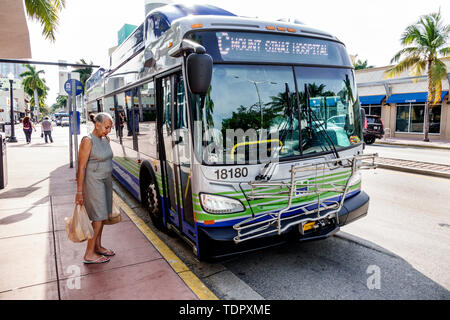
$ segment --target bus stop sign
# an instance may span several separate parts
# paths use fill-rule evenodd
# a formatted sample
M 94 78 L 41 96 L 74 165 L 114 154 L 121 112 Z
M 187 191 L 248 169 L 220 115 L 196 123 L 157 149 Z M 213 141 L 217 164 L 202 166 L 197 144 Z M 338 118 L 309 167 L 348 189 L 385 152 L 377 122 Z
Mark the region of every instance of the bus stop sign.
M 64 89 L 67 93 L 68 95 L 72 95 L 72 90 L 73 92 L 72 85 L 72 81 L 76 82 L 75 83 L 75 95 L 78 95 L 82 93 L 83 91 L 83 86 L 81 82 L 78 80 L 70 79 L 66 81 L 64 85 Z

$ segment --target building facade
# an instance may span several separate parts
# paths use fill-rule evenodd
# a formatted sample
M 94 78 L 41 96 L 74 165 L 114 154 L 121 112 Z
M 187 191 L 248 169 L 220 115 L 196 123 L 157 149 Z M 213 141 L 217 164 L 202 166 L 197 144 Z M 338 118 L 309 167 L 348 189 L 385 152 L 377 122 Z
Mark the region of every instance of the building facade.
M 419 140 L 423 138 L 424 123 L 424 112 L 427 99 L 427 79 L 426 75 L 418 76 L 412 76 L 406 73 L 394 78 L 385 78 L 385 71 L 392 66 L 386 66 L 384 67 L 356 70 L 355 74 L 361 105 L 365 110 L 366 114 L 377 115 L 381 116 L 385 129 L 386 136 L 415 139 Z M 430 140 L 450 140 L 450 109 L 449 92 L 450 72 L 445 79 L 442 80 L 442 93 L 438 104 L 431 106 L 429 114 L 429 136 Z M 450 70 L 450 58 L 442 59 L 447 66 L 447 70 Z
M 0 123 L 6 122 L 10 122 L 11 103 L 10 98 L 10 84 L 8 76 L 10 72 L 14 75 L 13 90 L 13 103 L 14 117 L 16 121 L 24 117 L 27 113 L 29 109 L 29 102 L 22 86 L 22 80 L 19 75 L 25 71 L 24 67 L 20 64 L 4 63 L 0 63 Z
M 29 32 L 26 19 L 24 5 L 23 1 L 15 0 L 2 0 L 0 10 L 0 58 L 9 59 L 27 59 L 31 58 L 31 50 Z

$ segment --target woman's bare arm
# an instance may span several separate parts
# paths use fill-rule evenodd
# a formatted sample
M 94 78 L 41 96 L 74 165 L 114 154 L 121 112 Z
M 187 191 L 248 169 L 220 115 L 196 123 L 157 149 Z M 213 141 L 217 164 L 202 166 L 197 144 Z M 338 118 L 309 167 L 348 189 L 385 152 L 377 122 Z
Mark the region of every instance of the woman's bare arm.
M 85 175 L 85 171 L 86 167 L 92 147 L 92 140 L 86 137 L 81 140 L 79 151 L 78 162 L 77 183 L 77 192 L 75 200 L 77 204 L 78 203 L 82 204 L 83 197 L 82 195 L 84 183 Z

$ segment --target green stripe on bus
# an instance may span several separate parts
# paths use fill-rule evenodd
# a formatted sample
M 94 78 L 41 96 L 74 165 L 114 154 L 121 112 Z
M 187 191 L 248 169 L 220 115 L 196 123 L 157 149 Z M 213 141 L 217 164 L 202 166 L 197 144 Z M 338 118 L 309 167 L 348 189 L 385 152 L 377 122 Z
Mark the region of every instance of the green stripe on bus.
M 129 166 L 134 168 L 135 169 L 139 169 L 140 167 L 140 165 L 133 160 L 128 159 L 130 158 L 120 157 L 115 157 L 112 159 L 121 161 L 121 163 L 127 164 Z
M 251 213 L 257 214 L 280 210 L 285 209 L 288 205 L 288 200 L 282 200 L 282 201 L 266 204 L 254 205 L 256 204 L 252 203 L 251 210 L 248 208 L 243 212 L 238 213 L 234 214 L 223 214 L 219 215 L 209 214 L 204 212 L 200 204 L 194 206 L 194 208 L 197 212 L 197 221 L 212 220 L 219 220 L 239 217 L 249 215 L 253 214 Z M 291 206 L 293 207 L 301 204 L 311 202 L 317 199 L 317 195 L 311 195 L 293 199 Z M 328 198 L 337 196 L 342 194 L 338 192 L 325 192 L 320 194 L 320 198 Z M 361 182 L 349 188 L 349 191 L 353 191 L 359 188 L 361 184 Z
M 113 158 L 113 160 L 129 172 L 138 178 L 139 178 L 139 167 L 137 167 L 131 166 L 129 162 L 123 160 L 123 158 Z

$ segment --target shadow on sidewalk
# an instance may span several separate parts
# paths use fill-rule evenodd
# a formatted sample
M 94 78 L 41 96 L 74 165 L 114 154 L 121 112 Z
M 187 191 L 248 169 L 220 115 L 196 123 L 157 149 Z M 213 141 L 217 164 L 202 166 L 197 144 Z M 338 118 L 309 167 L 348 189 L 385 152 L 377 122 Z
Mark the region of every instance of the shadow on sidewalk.
M 27 187 L 14 188 L 10 190 L 8 190 L 2 193 L 0 193 L 0 199 L 1 199 L 22 198 L 27 196 L 34 192 L 35 191 L 41 188 L 42 187 L 35 187 L 35 186 L 48 179 L 50 178 L 48 177 L 36 182 Z

